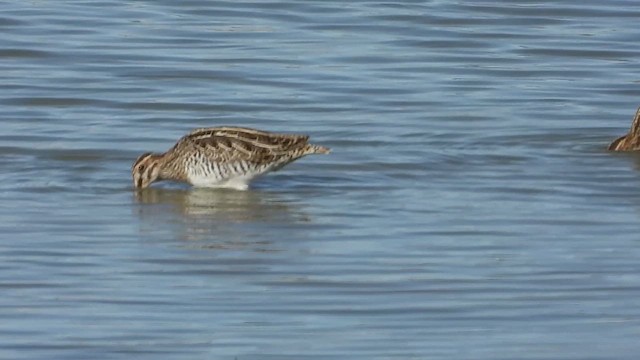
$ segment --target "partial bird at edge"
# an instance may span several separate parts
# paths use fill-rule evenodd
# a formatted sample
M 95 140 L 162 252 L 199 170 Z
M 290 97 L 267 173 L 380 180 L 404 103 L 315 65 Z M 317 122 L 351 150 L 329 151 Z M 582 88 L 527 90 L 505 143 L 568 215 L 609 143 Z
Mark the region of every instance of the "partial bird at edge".
M 640 106 L 636 112 L 631 125 L 629 132 L 623 136 L 620 137 L 615 140 L 609 145 L 608 150 L 615 151 L 635 151 L 640 150 Z

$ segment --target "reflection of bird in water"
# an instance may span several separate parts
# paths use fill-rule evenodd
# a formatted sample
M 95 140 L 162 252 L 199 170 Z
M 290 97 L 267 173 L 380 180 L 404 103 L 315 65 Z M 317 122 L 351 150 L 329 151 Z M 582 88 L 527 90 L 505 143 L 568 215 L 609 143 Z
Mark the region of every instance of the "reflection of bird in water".
M 149 224 L 150 232 L 161 228 L 179 232 L 176 237 L 188 240 L 197 240 L 211 242 L 207 244 L 199 244 L 205 247 L 234 247 L 244 244 L 261 245 L 250 240 L 256 239 L 265 246 L 265 233 L 274 232 L 281 233 L 283 227 L 292 227 L 297 223 L 305 223 L 309 221 L 308 217 L 296 210 L 294 205 L 283 202 L 276 194 L 256 191 L 246 192 L 198 188 L 190 189 L 161 189 L 149 188 L 136 192 L 136 200 L 143 205 L 138 209 L 143 223 Z M 182 216 L 176 217 L 176 212 Z
M 614 151 L 631 151 L 640 150 L 640 108 L 638 108 L 635 115 L 630 128 L 629 132 L 625 135 L 616 139 L 610 144 L 608 149 Z
M 136 192 L 137 201 L 144 204 L 170 204 L 174 209 L 191 218 L 209 218 L 217 221 L 236 222 L 273 221 L 290 211 L 290 205 L 282 203 L 275 194 L 255 191 L 247 192 L 198 188 L 184 190 L 180 189 L 160 189 L 151 188 Z
M 168 151 L 162 154 L 145 153 L 136 160 L 132 167 L 133 186 L 143 190 L 156 180 L 170 180 L 184 182 L 201 187 L 224 187 L 245 190 L 253 179 L 268 172 L 275 171 L 292 162 L 306 155 L 315 154 L 328 154 L 331 150 L 325 147 L 308 143 L 308 135 L 279 134 L 246 128 L 234 127 L 216 127 L 195 130 L 183 137 Z

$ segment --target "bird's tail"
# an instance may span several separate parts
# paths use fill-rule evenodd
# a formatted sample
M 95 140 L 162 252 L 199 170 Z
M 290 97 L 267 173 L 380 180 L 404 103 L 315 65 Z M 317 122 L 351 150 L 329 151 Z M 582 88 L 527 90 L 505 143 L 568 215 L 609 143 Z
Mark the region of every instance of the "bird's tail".
M 318 145 L 308 144 L 304 152 L 306 154 L 328 154 L 332 151 L 331 150 L 330 148 Z

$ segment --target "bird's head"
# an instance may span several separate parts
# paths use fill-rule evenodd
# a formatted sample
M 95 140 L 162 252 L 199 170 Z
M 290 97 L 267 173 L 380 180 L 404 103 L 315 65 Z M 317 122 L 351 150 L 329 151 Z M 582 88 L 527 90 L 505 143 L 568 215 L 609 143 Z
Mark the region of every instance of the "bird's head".
M 160 172 L 162 155 L 150 153 L 145 153 L 139 156 L 131 168 L 134 188 L 139 189 L 143 189 L 147 187 L 152 183 L 158 179 Z

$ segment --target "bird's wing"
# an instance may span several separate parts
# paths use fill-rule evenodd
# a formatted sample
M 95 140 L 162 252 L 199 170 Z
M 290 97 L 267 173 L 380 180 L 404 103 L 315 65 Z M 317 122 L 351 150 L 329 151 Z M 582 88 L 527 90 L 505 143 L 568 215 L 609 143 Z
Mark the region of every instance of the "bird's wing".
M 214 127 L 197 129 L 185 136 L 182 140 L 204 151 L 207 156 L 221 162 L 247 161 L 257 164 L 264 164 L 274 162 L 280 158 L 288 156 L 299 151 L 307 146 L 309 136 L 292 134 L 279 134 L 247 128 L 235 127 Z

